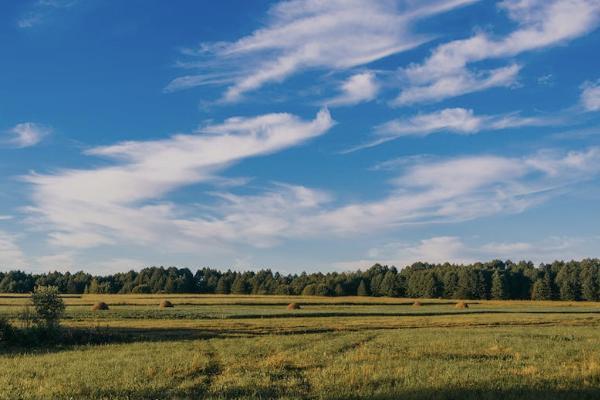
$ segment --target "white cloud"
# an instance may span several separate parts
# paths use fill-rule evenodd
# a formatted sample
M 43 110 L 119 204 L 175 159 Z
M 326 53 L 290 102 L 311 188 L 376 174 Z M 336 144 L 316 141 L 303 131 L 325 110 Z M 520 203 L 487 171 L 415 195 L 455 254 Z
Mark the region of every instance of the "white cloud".
M 482 72 L 474 72 L 466 70 L 457 71 L 450 75 L 440 77 L 424 85 L 420 85 L 410 86 L 402 90 L 400 94 L 392 103 L 392 105 L 399 106 L 427 102 L 435 102 L 446 98 L 459 96 L 465 94 L 485 90 L 493 87 L 497 87 L 501 86 L 506 87 L 513 86 L 516 82 L 521 66 L 515 64 L 509 66 Z
M 21 268 L 26 265 L 25 257 L 21 249 L 18 245 L 15 236 L 8 233 L 0 230 L 0 269 L 13 268 Z
M 309 188 L 294 186 L 282 186 L 262 194 L 247 196 L 224 196 L 225 203 L 214 206 L 209 217 L 196 218 L 185 223 L 191 234 L 201 238 L 218 237 L 227 242 L 244 242 L 262 246 L 269 246 L 289 238 L 315 238 L 335 235 L 344 237 L 360 235 L 366 232 L 391 230 L 402 226 L 431 223 L 456 222 L 501 213 L 517 213 L 569 190 L 569 186 L 599 176 L 600 149 L 592 148 L 586 151 L 563 154 L 545 152 L 521 158 L 491 156 L 465 157 L 439 161 L 423 160 L 407 167 L 392 183 L 391 191 L 379 199 L 366 202 L 341 203 L 328 194 Z
M 402 165 L 388 192 L 376 200 L 347 202 L 321 190 L 296 185 L 274 184 L 269 190 L 248 194 L 236 194 L 224 191 L 211 194 L 219 201 L 199 205 L 174 203 L 160 199 L 174 189 L 210 179 L 211 175 L 238 160 L 295 145 L 324 132 L 333 124 L 328 114 L 322 111 L 313 121 L 304 121 L 287 114 L 228 120 L 221 124 L 203 128 L 204 134 L 180 135 L 163 141 L 131 142 L 93 149 L 89 153 L 116 158 L 116 165 L 88 170 L 69 170 L 50 175 L 35 175 L 27 178 L 33 185 L 33 206 L 29 208 L 32 226 L 47 232 L 51 243 L 70 251 L 95 246 L 152 246 L 159 251 L 212 252 L 247 244 L 256 247 L 270 247 L 290 239 L 310 239 L 357 236 L 374 231 L 382 232 L 417 224 L 457 222 L 500 213 L 517 213 L 567 191 L 600 173 L 600 148 L 563 154 L 547 151 L 524 157 L 474 156 L 440 160 L 426 158 Z
M 276 3 L 269 11 L 269 19 L 266 26 L 234 42 L 201 45 L 199 53 L 208 59 L 199 63 L 202 74 L 177 78 L 167 86 L 166 92 L 206 84 L 230 84 L 224 96 L 224 101 L 236 101 L 245 93 L 255 90 L 268 83 L 280 82 L 300 70 L 325 68 L 331 70 L 343 70 L 366 64 L 393 54 L 413 48 L 424 42 L 427 38 L 411 33 L 411 25 L 417 20 L 471 3 L 475 0 L 432 0 L 417 2 L 410 1 L 398 2 L 386 0 L 363 1 L 359 0 L 294 0 Z
M 375 146 L 401 137 L 410 136 L 424 137 L 434 133 L 443 132 L 449 132 L 464 135 L 470 135 L 488 130 L 499 130 L 527 126 L 540 126 L 558 122 L 554 119 L 545 119 L 530 117 L 521 117 L 514 114 L 496 115 L 492 116 L 488 115 L 476 116 L 472 109 L 456 108 L 449 108 L 426 114 L 421 114 L 408 118 L 396 119 L 375 127 L 375 138 L 368 143 L 346 150 L 344 153 Z
M 19 148 L 24 148 L 34 146 L 42 141 L 47 135 L 51 133 L 51 129 L 40 124 L 29 122 L 28 122 L 18 124 L 7 131 L 9 138 L 5 141 L 8 145 Z
M 333 106 L 354 105 L 363 102 L 367 102 L 373 100 L 377 95 L 379 88 L 374 72 L 365 72 L 353 75 L 340 86 L 341 94 L 331 99 L 326 101 L 326 105 Z
M 24 15 L 17 21 L 17 25 L 19 28 L 26 29 L 31 28 L 41 23 L 46 20 L 48 16 L 53 10 L 70 8 L 76 4 L 79 0 L 39 0 L 34 3 L 29 12 Z
M 369 249 L 364 259 L 333 263 L 336 268 L 346 270 L 365 269 L 376 263 L 387 265 L 394 265 L 401 268 L 417 262 L 442 263 L 448 262 L 457 264 L 491 260 L 495 259 L 516 261 L 525 260 L 536 263 L 547 263 L 557 260 L 564 260 L 579 259 L 595 256 L 594 250 L 600 241 L 600 237 L 548 237 L 530 242 L 491 242 L 480 244 L 455 236 L 437 236 L 414 242 L 393 242 Z
M 453 41 L 439 46 L 432 53 L 422 64 L 411 65 L 401 71 L 408 84 L 395 101 L 394 105 L 403 105 L 422 102 L 435 101 L 496 86 L 509 86 L 514 84 L 519 69 L 517 65 L 486 71 L 474 71 L 468 69 L 468 65 L 484 60 L 511 57 L 523 52 L 556 45 L 581 36 L 596 28 L 600 19 L 600 3 L 596 0 L 508 0 L 500 3 L 500 8 L 505 10 L 510 18 L 518 24 L 518 28 L 503 38 L 493 38 L 489 34 L 481 32 L 467 39 Z
M 30 264 L 33 270 L 37 272 L 58 271 L 73 271 L 77 266 L 74 258 L 75 256 L 73 252 L 63 252 L 59 253 L 51 254 L 35 257 Z
M 120 143 L 115 145 L 91 149 L 88 154 L 114 159 L 113 165 L 87 170 L 67 170 L 48 175 L 31 175 L 25 178 L 33 187 L 33 206 L 26 209 L 32 216 L 31 223 L 49 231 L 50 242 L 55 245 L 77 248 L 126 242 L 141 244 L 154 244 L 197 247 L 198 243 L 192 236 L 186 235 L 186 221 L 183 217 L 191 206 L 183 207 L 161 200 L 164 195 L 178 188 L 212 180 L 216 171 L 245 158 L 268 154 L 296 145 L 326 132 L 334 123 L 325 108 L 311 121 L 304 121 L 290 114 L 271 114 L 250 118 L 230 118 L 221 124 L 205 126 L 196 134 L 174 136 L 164 140 Z
M 590 111 L 600 111 L 600 80 L 595 82 L 586 82 L 582 87 L 581 102 L 585 110 Z

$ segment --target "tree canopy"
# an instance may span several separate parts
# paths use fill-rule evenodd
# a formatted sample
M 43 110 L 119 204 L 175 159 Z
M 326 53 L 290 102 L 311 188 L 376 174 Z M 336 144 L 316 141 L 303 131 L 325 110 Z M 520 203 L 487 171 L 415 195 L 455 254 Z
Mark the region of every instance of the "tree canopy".
M 95 276 L 85 272 L 51 272 L 43 274 L 31 274 L 20 271 L 0 272 L 0 292 L 11 293 L 31 293 L 36 286 L 53 286 L 61 293 L 186 293 L 308 295 L 329 296 L 377 296 L 470 299 L 479 299 L 600 300 L 600 259 L 585 259 L 580 261 L 557 262 L 535 266 L 530 262 L 493 261 L 466 265 L 415 263 L 402 269 L 376 264 L 364 271 L 319 273 L 283 274 L 267 269 L 243 272 L 230 270 L 225 271 L 209 268 L 202 268 L 193 273 L 188 268 L 164 267 L 152 267 L 104 276 Z

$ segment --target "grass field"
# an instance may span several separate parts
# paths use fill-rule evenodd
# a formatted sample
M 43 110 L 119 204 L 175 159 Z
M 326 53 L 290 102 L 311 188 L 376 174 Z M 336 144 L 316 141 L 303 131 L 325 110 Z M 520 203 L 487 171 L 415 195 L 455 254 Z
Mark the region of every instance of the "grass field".
M 119 339 L 109 344 L 28 349 L 12 348 L 0 350 L 0 399 L 45 399 L 49 398 L 138 399 L 192 398 L 239 399 L 253 398 L 326 399 L 376 398 L 382 399 L 600 399 L 600 303 L 493 301 L 472 301 L 467 309 L 456 309 L 454 301 L 422 300 L 419 308 L 409 299 L 343 297 L 339 298 L 260 296 L 170 295 L 85 295 L 64 298 L 68 308 L 62 325 L 73 328 L 92 328 L 118 334 Z M 0 295 L 0 315 L 16 318 L 27 297 Z M 110 304 L 110 311 L 90 311 L 91 305 L 100 300 Z M 158 309 L 158 303 L 166 297 L 176 305 L 171 309 Z M 302 310 L 287 311 L 286 304 L 299 301 Z

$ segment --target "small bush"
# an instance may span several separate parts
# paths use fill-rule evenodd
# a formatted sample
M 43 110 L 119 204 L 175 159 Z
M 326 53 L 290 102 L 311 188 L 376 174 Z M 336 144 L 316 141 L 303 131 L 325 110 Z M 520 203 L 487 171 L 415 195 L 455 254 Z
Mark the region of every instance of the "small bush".
M 20 322 L 20 327 L 24 329 L 30 329 L 32 326 L 35 320 L 35 316 L 31 309 L 30 305 L 29 304 L 25 304 L 21 310 L 18 315 L 18 319 Z
M 109 305 L 103 302 L 98 302 L 94 304 L 91 309 L 93 311 L 102 311 L 109 310 Z
M 462 309 L 464 309 L 469 308 L 468 304 L 464 302 L 460 301 L 462 302 L 458 302 L 455 306 L 455 308 Z
M 295 303 L 289 303 L 287 307 L 288 310 L 297 310 L 301 309 L 301 306 L 299 304 Z
M 10 323 L 6 318 L 2 317 L 0 317 L 0 343 L 9 341 L 13 339 L 14 333 L 14 329 Z
M 159 305 L 160 308 L 172 308 L 175 306 L 168 300 L 162 300 Z
M 422 306 L 422 303 L 419 301 L 415 301 L 413 304 L 414 307 L 418 307 Z
M 32 294 L 32 303 L 35 313 L 37 323 L 41 323 L 45 328 L 50 329 L 57 328 L 65 309 L 64 303 L 58 292 L 58 288 L 53 286 L 38 286 Z

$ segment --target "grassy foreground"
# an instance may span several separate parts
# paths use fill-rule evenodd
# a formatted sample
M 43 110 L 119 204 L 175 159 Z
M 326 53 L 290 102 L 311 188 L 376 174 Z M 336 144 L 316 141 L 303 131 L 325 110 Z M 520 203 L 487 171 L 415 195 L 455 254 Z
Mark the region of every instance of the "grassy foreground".
M 0 399 L 45 399 L 49 398 L 138 399 L 189 398 L 240 399 L 252 398 L 325 399 L 367 398 L 394 399 L 600 399 L 600 303 L 481 301 L 470 304 L 468 309 L 456 309 L 451 301 L 421 300 L 422 306 L 414 307 L 411 299 L 369 298 L 295 298 L 271 296 L 151 295 L 126 295 L 66 297 L 67 313 L 63 325 L 73 328 L 96 328 L 100 331 L 121 334 L 120 339 L 105 345 L 68 346 L 32 350 L 13 348 L 0 350 Z M 0 295 L 0 314 L 15 318 L 27 298 Z M 110 311 L 92 312 L 89 307 L 99 299 L 111 305 Z M 159 309 L 157 304 L 166 297 L 176 305 L 171 309 Z M 300 301 L 302 310 L 287 311 L 286 304 Z

